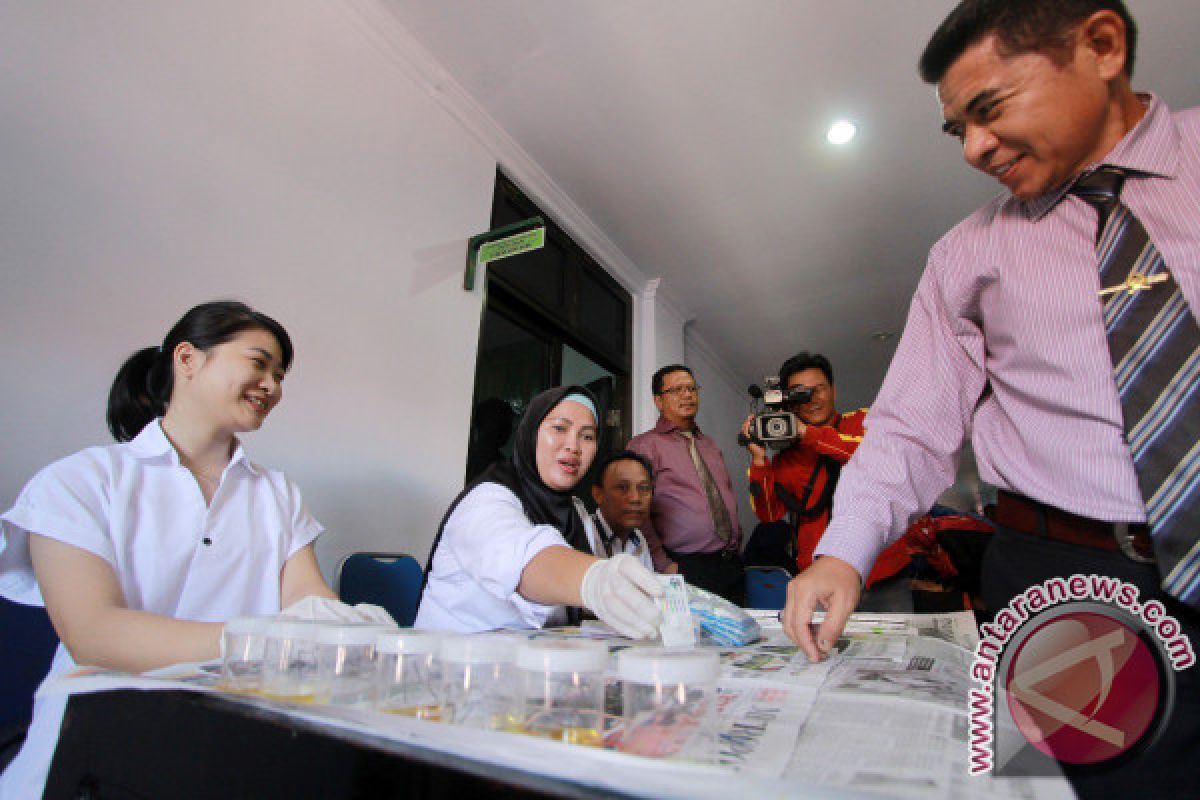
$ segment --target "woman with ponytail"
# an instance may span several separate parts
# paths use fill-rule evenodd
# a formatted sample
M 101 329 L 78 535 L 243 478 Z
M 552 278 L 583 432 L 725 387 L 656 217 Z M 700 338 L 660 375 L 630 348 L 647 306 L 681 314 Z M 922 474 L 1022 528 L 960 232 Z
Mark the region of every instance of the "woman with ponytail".
M 50 671 L 51 677 L 80 664 L 133 672 L 219 657 L 223 623 L 234 617 L 278 613 L 287 606 L 312 607 L 336 602 L 318 568 L 312 545 L 322 528 L 304 506 L 297 487 L 281 473 L 249 460 L 238 436 L 258 429 L 282 398 L 282 382 L 294 356 L 290 338 L 279 322 L 238 302 L 213 302 L 194 307 L 169 331 L 160 345 L 139 350 L 119 370 L 109 395 L 107 422 L 119 444 L 86 449 L 44 468 L 24 487 L 13 508 L 0 516 L 0 592 L 17 603 L 44 604 L 61 641 Z M 26 745 L 0 779 L 0 797 L 40 797 L 64 705 L 61 696 L 38 699 Z M 345 618 L 360 615 L 343 606 Z
M 596 453 L 598 415 L 595 399 L 585 387 L 570 386 L 549 389 L 533 397 L 516 430 L 512 460 L 492 465 L 460 494 L 447 512 L 435 539 L 415 627 L 470 632 L 507 628 L 536 628 L 568 622 L 569 609 L 586 608 L 621 633 L 636 639 L 656 635 L 659 613 L 654 598 L 663 593 L 654 575 L 629 554 L 601 560 L 592 556 L 586 528 L 570 493 L 586 473 Z

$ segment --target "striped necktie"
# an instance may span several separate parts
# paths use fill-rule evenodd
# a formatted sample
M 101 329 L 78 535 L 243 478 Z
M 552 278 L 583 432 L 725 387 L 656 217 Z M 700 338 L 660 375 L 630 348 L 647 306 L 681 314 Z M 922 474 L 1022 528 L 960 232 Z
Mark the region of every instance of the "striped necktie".
M 1103 167 L 1081 179 L 1070 191 L 1097 209 L 1099 220 L 1097 237 L 1103 317 L 1124 419 L 1125 433 L 1137 473 L 1164 590 L 1192 607 L 1200 607 L 1200 390 L 1200 326 L 1159 253 L 1141 223 L 1118 198 L 1126 175 L 1116 168 Z

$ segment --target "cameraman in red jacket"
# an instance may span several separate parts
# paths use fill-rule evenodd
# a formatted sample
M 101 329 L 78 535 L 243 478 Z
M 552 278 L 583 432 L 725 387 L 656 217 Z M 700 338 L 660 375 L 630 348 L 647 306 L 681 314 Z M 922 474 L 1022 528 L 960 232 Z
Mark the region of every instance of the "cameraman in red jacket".
M 841 467 L 850 459 L 863 437 L 866 408 L 842 415 L 836 411 L 836 392 L 831 364 L 824 355 L 801 352 L 784 362 L 779 372 L 780 384 L 789 391 L 801 387 L 811 391 L 810 400 L 789 407 L 796 416 L 798 438 L 772 459 L 768 458 L 766 448 L 752 440 L 753 415 L 747 417 L 741 429 L 753 462 L 749 470 L 751 505 L 757 517 L 764 522 L 774 522 L 791 510 L 797 518 L 797 566 L 802 571 L 812 563 L 812 554 L 829 521 L 833 494 Z M 860 609 L 904 611 L 911 610 L 912 603 L 907 574 L 910 558 L 903 542 L 898 540 L 881 553 L 869 575 Z

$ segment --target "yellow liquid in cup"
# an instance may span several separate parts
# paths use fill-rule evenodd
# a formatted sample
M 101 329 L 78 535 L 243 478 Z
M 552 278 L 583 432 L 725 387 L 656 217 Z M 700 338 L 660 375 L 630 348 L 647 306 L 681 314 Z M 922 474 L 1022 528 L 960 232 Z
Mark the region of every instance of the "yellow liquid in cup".
M 491 718 L 489 728 L 495 730 L 512 733 L 525 733 L 526 729 L 523 721 L 511 715 L 495 715 Z
M 432 704 L 426 705 L 415 705 L 411 706 L 387 708 L 381 709 L 384 713 L 401 716 L 436 722 L 442 722 L 442 709 L 440 705 Z
M 535 736 L 574 745 L 593 747 L 601 747 L 603 743 L 603 737 L 600 731 L 594 728 L 577 726 L 566 726 L 558 728 L 525 728 L 523 732 Z
M 313 704 L 317 701 L 315 692 L 310 692 L 294 694 L 277 694 L 260 690 L 258 694 L 262 697 L 271 700 L 299 704 Z

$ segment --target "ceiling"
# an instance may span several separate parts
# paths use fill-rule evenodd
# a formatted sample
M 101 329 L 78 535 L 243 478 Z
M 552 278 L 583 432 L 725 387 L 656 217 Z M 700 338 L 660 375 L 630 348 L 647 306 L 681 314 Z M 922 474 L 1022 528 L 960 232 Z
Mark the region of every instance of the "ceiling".
M 800 348 L 824 352 L 834 363 L 842 408 L 871 403 L 897 340 L 878 341 L 873 333 L 900 333 L 927 251 L 942 233 L 1001 189 L 994 181 L 965 167 L 955 142 L 942 134 L 934 94 L 915 75 L 915 63 L 927 37 L 954 4 L 948 0 L 387 0 L 385 6 L 648 278 L 661 276 L 663 287 L 693 320 L 691 328 L 749 384 L 776 370 L 783 358 Z M 1133 1 L 1141 32 L 1136 87 L 1153 89 L 1176 108 L 1200 104 L 1200 10 L 1194 0 Z M 823 134 L 837 117 L 855 121 L 860 135 L 843 149 L 827 144 Z

